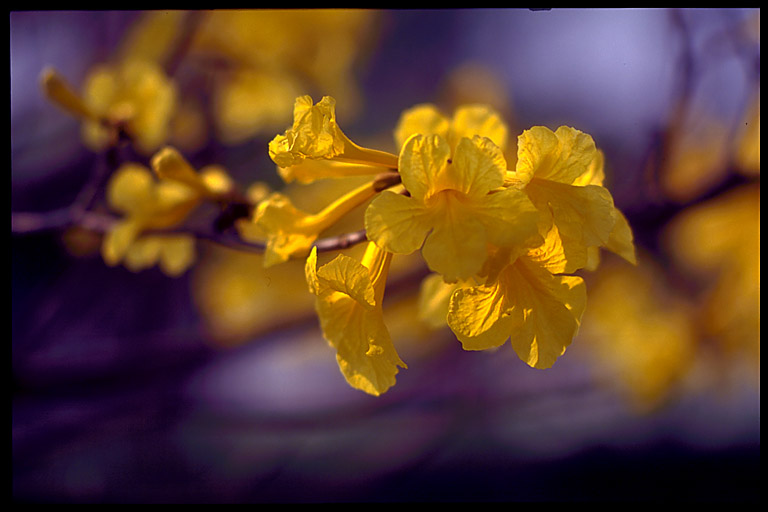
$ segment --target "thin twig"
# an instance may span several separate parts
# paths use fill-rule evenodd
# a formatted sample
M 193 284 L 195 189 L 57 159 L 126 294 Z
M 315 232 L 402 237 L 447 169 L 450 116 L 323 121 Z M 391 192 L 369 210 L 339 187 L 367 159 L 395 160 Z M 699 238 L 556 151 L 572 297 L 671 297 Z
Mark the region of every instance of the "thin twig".
M 76 225 L 97 233 L 107 233 L 120 219 L 109 214 L 99 213 L 90 211 L 82 212 L 75 208 L 68 207 L 47 212 L 12 212 L 12 233 L 21 235 L 63 229 Z M 187 225 L 163 230 L 148 230 L 144 234 L 186 234 L 191 235 L 198 239 L 205 240 L 233 249 L 249 252 L 262 253 L 266 250 L 266 242 L 258 241 L 247 241 L 240 238 L 232 229 L 222 232 L 218 232 L 202 226 L 191 226 Z M 358 231 L 320 239 L 314 244 L 320 252 L 326 252 L 346 249 L 367 240 L 365 229 Z

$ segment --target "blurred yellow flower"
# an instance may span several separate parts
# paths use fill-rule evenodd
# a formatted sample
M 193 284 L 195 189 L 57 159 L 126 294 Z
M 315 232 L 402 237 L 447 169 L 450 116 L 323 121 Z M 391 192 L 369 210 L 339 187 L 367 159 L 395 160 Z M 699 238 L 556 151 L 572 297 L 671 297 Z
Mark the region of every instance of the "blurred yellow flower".
M 159 66 L 149 61 L 129 60 L 112 65 L 100 65 L 91 70 L 85 80 L 83 101 L 96 120 L 86 120 L 83 125 L 83 135 L 86 145 L 94 150 L 102 149 L 112 142 L 113 133 L 109 127 L 121 124 L 143 154 L 149 154 L 166 142 L 171 119 L 176 107 L 176 87 Z
M 309 288 L 316 296 L 316 309 L 325 338 L 337 352 L 337 359 L 341 372 L 352 387 L 377 396 L 385 392 L 394 385 L 398 367 L 407 368 L 396 352 L 383 318 L 382 302 L 392 254 L 380 249 L 373 243 L 369 243 L 361 262 L 344 255 L 339 255 L 329 263 L 317 269 L 317 251 L 314 247 L 306 262 L 306 277 Z
M 184 243 L 178 241 L 180 235 L 148 235 L 152 241 L 136 245 L 143 231 L 170 228 L 180 223 L 197 206 L 199 199 L 193 190 L 182 184 L 168 181 L 156 182 L 149 170 L 138 164 L 124 164 L 114 175 L 108 184 L 107 193 L 108 202 L 113 210 L 123 214 L 123 218 L 105 235 L 102 245 L 102 256 L 107 265 L 113 266 L 125 261 L 131 270 L 138 270 L 154 265 L 163 253 L 163 270 L 170 269 L 174 273 L 183 267 L 185 262 L 191 262 Z M 173 246 L 166 251 L 158 248 L 165 240 Z
M 760 174 L 760 97 L 758 92 L 752 100 L 747 110 L 742 128 L 739 131 L 735 153 L 735 160 L 738 170 L 743 174 L 752 176 Z
M 303 319 L 314 319 L 314 298 L 308 292 L 303 270 L 304 261 L 293 260 L 281 265 L 264 268 L 262 254 L 253 254 L 225 248 L 211 247 L 195 267 L 192 277 L 192 290 L 194 302 L 205 324 L 207 335 L 215 342 L 221 345 L 233 346 L 243 343 L 251 338 Z
M 589 302 L 578 339 L 579 353 L 591 361 L 604 384 L 611 386 L 629 398 L 630 402 L 642 412 L 658 406 L 680 389 L 694 367 L 701 353 L 696 334 L 692 307 L 687 299 L 665 281 L 653 260 L 644 257 L 636 268 L 612 261 L 594 275 L 594 282 L 590 283 Z
M 150 170 L 138 164 L 125 164 L 116 171 L 107 185 L 107 200 L 111 208 L 124 215 L 105 236 L 102 245 L 102 257 L 108 265 L 113 266 L 122 262 L 131 270 L 138 271 L 159 263 L 163 271 L 170 275 L 180 275 L 194 262 L 194 237 L 180 234 L 145 234 L 146 231 L 167 229 L 180 225 L 205 198 L 214 198 L 228 191 L 231 183 L 223 169 L 213 166 L 202 169 L 198 174 L 174 148 L 166 147 L 153 157 L 152 165 L 156 179 Z
M 696 281 L 703 294 L 700 327 L 718 342 L 726 355 L 745 357 L 759 368 L 760 332 L 760 183 L 737 188 L 697 206 L 686 209 L 669 224 L 664 234 L 665 244 L 683 273 Z
M 668 148 L 660 165 L 659 184 L 665 196 L 674 201 L 684 203 L 692 200 L 702 195 L 712 188 L 727 175 L 730 155 L 729 142 L 729 130 L 724 121 L 698 108 L 690 112 L 685 118 L 673 121 L 673 128 L 668 137 Z
M 388 191 L 382 192 L 366 210 L 365 223 L 368 238 L 390 252 L 408 254 L 420 249 L 429 267 L 449 281 L 467 278 L 478 272 L 486 259 L 488 242 L 503 247 L 528 243 L 536 233 L 537 210 L 520 190 L 502 188 L 507 165 L 499 147 L 487 138 L 476 136 L 471 139 L 464 137 L 458 143 L 453 154 L 448 142 L 439 135 L 424 136 L 416 133 L 408 139 L 402 148 L 399 160 L 399 171 L 409 197 Z
M 464 105 L 457 107 L 452 118 L 445 117 L 434 104 L 421 104 L 407 110 L 401 115 L 394 133 L 395 140 L 398 148 L 402 148 L 408 138 L 413 134 L 430 135 L 438 135 L 448 142 L 453 153 L 462 137 L 471 138 L 476 135 L 488 138 L 504 152 L 506 148 L 508 139 L 508 128 L 497 112 L 485 105 L 476 104 Z
M 196 192 L 201 197 L 216 199 L 229 193 L 234 187 L 234 183 L 224 169 L 216 164 L 203 167 L 198 173 L 175 148 L 165 147 L 153 156 L 151 163 L 153 169 L 158 178 L 179 183 L 185 185 Z
M 301 92 L 300 82 L 292 75 L 281 71 L 253 69 L 246 68 L 233 71 L 228 78 L 227 87 L 217 87 L 213 99 L 213 108 L 216 115 L 219 139 L 226 144 L 233 145 L 240 143 L 264 130 L 264 127 L 280 126 L 290 112 L 290 108 L 286 109 Z
M 324 92 L 344 100 L 346 115 L 353 115 L 362 101 L 353 70 L 355 63 L 375 36 L 372 23 L 377 11 L 362 9 L 265 9 L 204 11 L 189 51 L 190 56 L 204 62 L 208 60 L 226 63 L 221 73 L 216 73 L 213 112 L 219 135 L 225 143 L 235 144 L 278 128 L 290 111 L 289 103 L 279 99 L 293 100 L 300 90 Z

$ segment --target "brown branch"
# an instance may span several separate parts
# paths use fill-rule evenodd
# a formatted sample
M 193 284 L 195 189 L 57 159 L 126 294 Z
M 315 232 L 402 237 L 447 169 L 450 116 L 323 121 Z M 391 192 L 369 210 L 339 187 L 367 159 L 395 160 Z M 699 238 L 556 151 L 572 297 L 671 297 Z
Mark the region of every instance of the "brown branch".
M 97 233 L 106 233 L 119 221 L 118 217 L 107 214 L 90 211 L 81 211 L 76 208 L 69 207 L 47 212 L 12 212 L 12 233 L 22 235 L 53 230 L 65 229 L 72 226 L 79 226 Z M 232 249 L 257 253 L 263 253 L 266 249 L 266 242 L 252 242 L 241 239 L 232 229 L 221 232 L 211 229 L 206 226 L 183 225 L 175 228 L 167 229 L 147 230 L 144 234 L 189 234 L 200 240 L 206 240 Z M 364 229 L 358 231 L 320 239 L 314 244 L 320 252 L 325 252 L 346 249 L 366 240 L 366 233 Z
M 166 72 L 169 76 L 174 76 L 182 62 L 183 62 L 189 52 L 198 29 L 202 22 L 205 13 L 197 11 L 185 12 L 181 34 L 177 38 L 173 51 L 165 64 Z

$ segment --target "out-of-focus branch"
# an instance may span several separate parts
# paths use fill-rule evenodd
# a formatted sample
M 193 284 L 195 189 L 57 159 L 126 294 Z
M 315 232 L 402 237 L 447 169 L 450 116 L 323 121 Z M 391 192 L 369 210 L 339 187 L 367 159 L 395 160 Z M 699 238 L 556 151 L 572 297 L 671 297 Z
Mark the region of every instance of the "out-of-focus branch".
M 182 30 L 175 42 L 175 47 L 165 63 L 165 69 L 168 76 L 173 76 L 187 55 L 205 13 L 198 11 L 191 11 L 186 12 L 182 23 Z
M 74 226 L 78 226 L 97 233 L 106 233 L 118 222 L 119 218 L 109 214 L 90 211 L 82 211 L 77 208 L 69 207 L 46 212 L 12 212 L 12 233 L 21 235 L 54 230 L 59 230 Z M 263 253 L 267 247 L 265 242 L 251 242 L 242 239 L 231 229 L 222 232 L 204 225 L 185 225 L 170 229 L 145 231 L 148 234 L 187 234 L 201 240 L 206 240 L 230 248 L 248 252 Z M 324 252 L 346 249 L 367 240 L 365 229 L 357 231 L 319 239 L 315 244 L 319 252 Z

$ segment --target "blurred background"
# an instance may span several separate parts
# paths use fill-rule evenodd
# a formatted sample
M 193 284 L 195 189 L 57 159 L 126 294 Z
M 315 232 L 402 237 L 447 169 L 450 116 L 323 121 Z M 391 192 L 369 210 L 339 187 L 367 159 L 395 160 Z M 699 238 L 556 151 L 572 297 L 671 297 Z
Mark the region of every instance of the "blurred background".
M 457 10 L 10 12 L 12 276 L 12 488 L 17 502 L 671 501 L 755 501 L 759 499 L 760 402 L 759 335 L 759 118 L 760 9 L 620 9 L 580 10 L 469 9 Z M 99 253 L 100 233 L 74 226 L 24 230 L 16 218 L 68 207 L 105 164 L 105 153 L 89 128 L 45 99 L 39 84 L 41 71 L 51 65 L 83 96 L 93 95 L 96 71 L 133 59 L 158 65 L 177 92 L 158 140 L 176 146 L 196 168 L 219 163 L 244 187 L 256 181 L 282 187 L 266 149 L 269 139 L 288 128 L 296 95 L 335 96 L 340 127 L 360 145 L 396 152 L 392 132 L 402 111 L 424 101 L 436 104 L 449 116 L 458 104 L 488 102 L 504 116 L 514 136 L 532 125 L 569 125 L 591 134 L 606 157 L 606 184 L 634 230 L 639 263 L 636 268 L 605 252 L 598 270 L 581 273 L 588 283 L 588 309 L 575 342 L 550 370 L 534 370 L 521 362 L 508 344 L 495 351 L 465 352 L 449 331 L 421 326 L 414 312 L 419 283 L 408 260 L 392 272 L 384 306 L 394 343 L 406 364 L 393 388 L 377 399 L 349 387 L 339 372 L 332 349 L 322 340 L 299 262 L 263 270 L 259 256 L 199 241 L 196 264 L 180 277 L 169 277 L 156 267 L 137 272 L 105 265 Z M 307 210 L 316 211 L 338 192 L 336 183 L 285 188 Z M 119 158 L 147 165 L 155 148 L 151 140 L 139 149 L 124 148 Z

